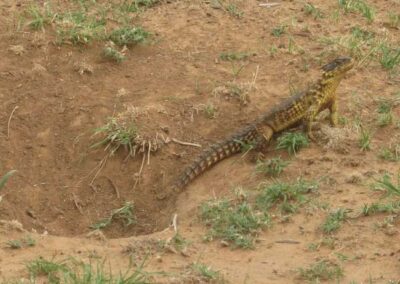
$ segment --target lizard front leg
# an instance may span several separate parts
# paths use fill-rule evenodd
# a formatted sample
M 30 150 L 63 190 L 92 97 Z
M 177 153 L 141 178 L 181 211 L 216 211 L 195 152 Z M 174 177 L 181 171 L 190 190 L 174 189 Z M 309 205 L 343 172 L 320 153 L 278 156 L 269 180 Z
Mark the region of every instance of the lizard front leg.
M 338 124 L 338 104 L 336 98 L 333 98 L 329 106 L 330 114 L 330 122 L 332 126 L 337 126 Z
M 312 105 L 308 110 L 305 116 L 304 121 L 306 128 L 307 135 L 311 141 L 316 142 L 317 139 L 315 137 L 312 132 L 312 124 L 315 119 L 316 115 L 317 116 L 319 108 L 320 107 L 316 105 Z

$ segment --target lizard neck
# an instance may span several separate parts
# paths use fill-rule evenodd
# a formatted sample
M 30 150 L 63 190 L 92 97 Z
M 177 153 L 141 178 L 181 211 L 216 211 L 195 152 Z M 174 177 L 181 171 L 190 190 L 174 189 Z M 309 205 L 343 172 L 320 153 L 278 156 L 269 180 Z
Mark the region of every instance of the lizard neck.
M 341 74 L 333 76 L 328 74 L 323 74 L 321 79 L 320 79 L 319 83 L 324 90 L 330 90 L 331 92 L 335 92 L 340 83 L 344 76 L 344 74 Z

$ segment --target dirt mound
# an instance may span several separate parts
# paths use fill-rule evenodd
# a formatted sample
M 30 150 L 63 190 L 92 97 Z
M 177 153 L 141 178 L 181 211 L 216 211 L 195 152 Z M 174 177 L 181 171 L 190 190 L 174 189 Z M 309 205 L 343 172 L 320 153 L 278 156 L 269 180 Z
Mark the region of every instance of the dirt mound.
M 30 278 L 24 264 L 40 255 L 51 260 L 71 256 L 88 260 L 109 258 L 113 272 L 118 273 L 137 257 L 139 263 L 146 258 L 149 270 L 169 272 L 156 276 L 159 283 L 209 281 L 217 270 L 233 283 L 299 283 L 324 280 L 313 275 L 318 268 L 334 268 L 340 281 L 388 283 L 399 279 L 398 215 L 396 185 L 399 159 L 399 70 L 398 53 L 399 5 L 398 1 L 279 1 L 246 1 L 26 1 L 4 0 L 0 4 L 0 177 L 12 169 L 18 170 L 1 190 L 0 219 L 9 221 L 0 224 L 0 277 Z M 321 117 L 320 129 L 315 131 L 318 141 L 292 155 L 271 146 L 265 157 L 274 160 L 282 170 L 278 178 L 255 172 L 254 164 L 240 155 L 227 159 L 189 184 L 185 192 L 167 199 L 159 198 L 197 154 L 214 142 L 230 136 L 281 101 L 319 78 L 322 65 L 338 55 L 352 55 L 358 64 L 343 80 L 337 91 L 340 126 L 333 128 Z M 272 226 L 257 232 L 256 250 L 231 250 L 224 241 L 203 242 L 209 228 L 199 218 L 199 206 L 208 200 L 235 200 L 235 189 L 241 188 L 244 197 L 258 194 L 260 183 L 271 184 L 277 180 L 290 182 L 302 179 L 317 181 L 319 188 L 306 205 L 285 207 L 291 212 L 282 212 L 279 206 L 269 209 Z M 322 224 L 334 217 L 339 218 L 340 228 L 330 233 L 323 232 Z M 182 251 L 172 246 L 171 235 L 177 237 L 177 231 L 188 249 Z M 388 184 L 388 177 L 393 182 L 391 195 L 385 189 L 372 187 L 378 181 Z M 166 230 L 175 215 L 174 228 Z

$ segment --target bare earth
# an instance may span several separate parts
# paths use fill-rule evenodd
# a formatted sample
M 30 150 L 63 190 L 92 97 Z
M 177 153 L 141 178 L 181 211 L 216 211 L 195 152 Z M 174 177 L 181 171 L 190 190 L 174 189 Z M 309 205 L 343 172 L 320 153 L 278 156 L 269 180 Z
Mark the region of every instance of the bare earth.
M 237 18 L 205 1 L 171 1 L 159 3 L 139 14 L 133 21 L 152 33 L 152 39 L 147 43 L 129 48 L 126 61 L 118 64 L 107 61 L 100 56 L 104 43 L 94 42 L 86 46 L 56 45 L 51 27 L 35 32 L 27 27 L 17 31 L 16 14 L 30 6 L 27 1 L 3 0 L 0 5 L 0 176 L 12 169 L 18 170 L 1 191 L 0 222 L 0 279 L 29 278 L 24 263 L 40 256 L 50 259 L 62 259 L 69 255 L 86 261 L 94 255 L 110 262 L 113 272 L 124 271 L 133 255 L 140 260 L 149 253 L 145 270 L 169 272 L 168 276 L 157 276 L 154 281 L 162 283 L 186 283 L 179 275 L 188 264 L 199 261 L 219 271 L 229 283 L 302 283 L 307 281 L 299 277 L 298 268 L 307 266 L 321 259 L 328 259 L 343 266 L 344 275 L 340 283 L 387 283 L 400 280 L 400 249 L 398 219 L 387 227 L 381 226 L 388 214 L 380 214 L 346 221 L 338 231 L 330 236 L 336 242 L 333 247 L 321 246 L 316 250 L 309 250 L 309 243 L 318 243 L 326 237 L 319 228 L 329 211 L 306 206 L 286 220 L 276 212 L 273 226 L 261 233 L 254 250 L 231 249 L 217 241 L 203 242 L 207 228 L 198 218 L 199 205 L 208 200 L 233 195 L 232 189 L 240 186 L 250 191 L 263 181 L 273 181 L 268 177 L 254 174 L 254 163 L 239 154 L 222 162 L 189 185 L 184 192 L 170 200 L 156 198 L 202 149 L 170 142 L 154 153 L 145 161 L 140 179 L 136 182 L 142 162 L 142 155 L 126 159 L 127 153 L 122 149 L 108 159 L 100 171 L 96 171 L 107 153 L 101 148 L 89 148 L 100 139 L 92 135 L 94 129 L 104 124 L 107 118 L 132 107 L 147 109 L 146 122 L 163 136 L 206 146 L 233 133 L 289 95 L 292 85 L 301 90 L 320 75 L 320 66 L 342 52 L 319 42 L 320 37 L 338 37 L 348 33 L 356 25 L 377 33 L 385 33 L 392 42 L 400 45 L 400 30 L 386 26 L 387 10 L 400 11 L 400 2 L 395 0 L 380 0 L 368 1 L 376 10 L 376 20 L 369 25 L 359 13 L 341 14 L 338 23 L 331 16 L 338 7 L 337 1 L 311 1 L 326 17 L 318 19 L 304 13 L 304 1 L 283 1 L 274 8 L 260 7 L 257 0 L 235 2 L 244 15 Z M 377 99 L 391 98 L 400 91 L 400 77 L 383 69 L 377 60 L 357 67 L 346 76 L 338 90 L 340 115 L 348 118 L 349 124 L 332 131 L 321 117 L 322 129 L 336 140 L 329 145 L 313 143 L 293 157 L 271 146 L 266 158 L 281 157 L 291 161 L 279 179 L 289 181 L 302 177 L 311 180 L 321 180 L 317 202 L 329 204 L 330 208 L 347 208 L 357 212 L 364 204 L 379 201 L 382 194 L 371 191 L 370 184 L 387 172 L 395 174 L 399 171 L 399 163 L 382 160 L 377 156 L 381 148 L 400 141 L 400 134 L 396 121 L 400 116 L 400 107 L 393 108 L 394 122 L 386 127 L 377 127 Z M 91 226 L 127 201 L 134 203 L 137 224 L 129 227 L 118 221 L 102 231 L 104 235 L 90 235 Z M 187 252 L 157 251 L 154 244 L 172 237 L 174 232 L 170 225 L 174 213 L 178 216 L 178 229 L 181 236 L 190 241 Z M 229 82 L 251 85 L 254 79 L 254 89 L 249 91 L 250 101 L 244 105 L 239 100 L 214 91 Z M 371 151 L 360 151 L 357 134 L 351 123 L 357 116 L 372 133 Z M 249 59 L 232 64 L 219 58 L 220 53 L 229 51 L 250 53 Z M 28 236 L 37 240 L 34 247 L 11 250 L 6 242 Z M 271 34 L 272 28 L 287 24 L 287 32 L 278 38 Z M 216 107 L 215 118 L 208 117 L 204 107 L 210 104 Z M 244 67 L 235 78 L 234 73 L 241 63 Z M 339 259 L 338 254 L 347 256 L 346 261 Z M 288 46 L 295 42 L 293 51 Z

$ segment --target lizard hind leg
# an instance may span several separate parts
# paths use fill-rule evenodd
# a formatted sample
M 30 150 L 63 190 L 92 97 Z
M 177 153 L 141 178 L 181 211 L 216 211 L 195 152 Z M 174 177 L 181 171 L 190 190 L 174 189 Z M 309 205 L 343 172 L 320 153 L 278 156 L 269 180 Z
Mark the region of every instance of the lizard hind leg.
M 263 125 L 265 126 L 261 126 L 257 127 L 257 132 L 258 136 L 255 142 L 255 145 L 254 150 L 250 158 L 251 161 L 263 160 L 265 157 L 264 153 L 265 154 L 270 141 L 274 133 L 273 129 L 269 126 L 267 125 Z

